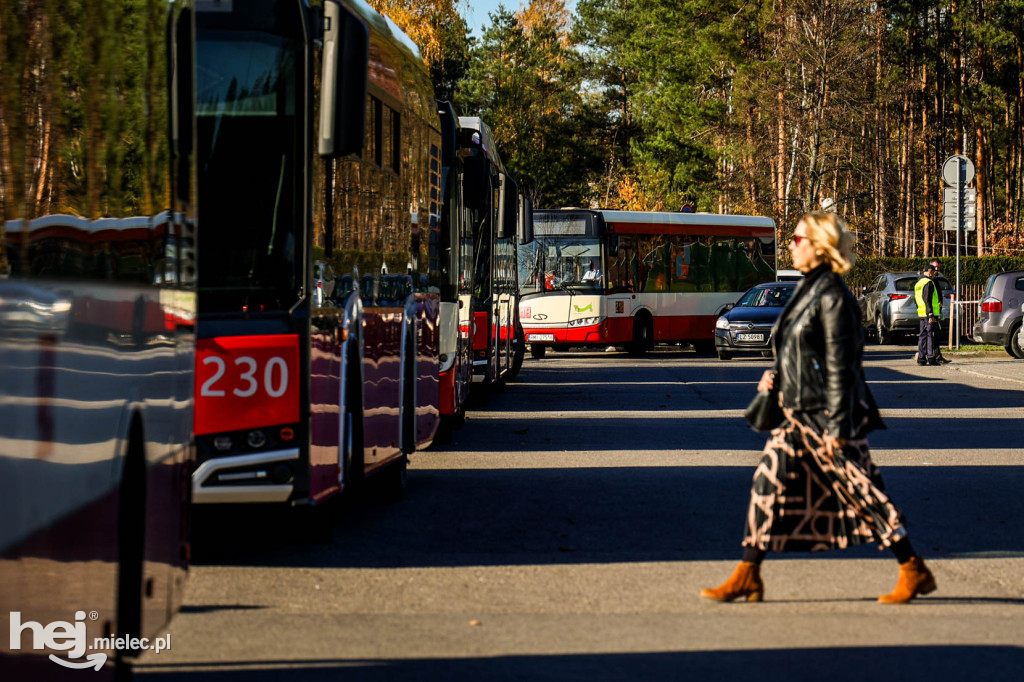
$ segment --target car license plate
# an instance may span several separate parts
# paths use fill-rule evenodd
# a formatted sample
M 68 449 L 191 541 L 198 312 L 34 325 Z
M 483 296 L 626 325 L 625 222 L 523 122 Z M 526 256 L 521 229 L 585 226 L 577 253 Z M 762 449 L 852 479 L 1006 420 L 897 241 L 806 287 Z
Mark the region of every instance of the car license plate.
M 529 334 L 527 337 L 527 341 L 555 341 L 554 334 Z
M 737 333 L 737 341 L 764 341 L 764 334 L 758 333 Z

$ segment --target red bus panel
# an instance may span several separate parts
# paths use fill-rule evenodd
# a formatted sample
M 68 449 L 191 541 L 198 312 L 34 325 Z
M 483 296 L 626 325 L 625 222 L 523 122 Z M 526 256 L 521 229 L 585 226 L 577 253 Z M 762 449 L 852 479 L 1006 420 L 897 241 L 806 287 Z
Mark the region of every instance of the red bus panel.
M 299 337 L 295 335 L 271 335 L 263 336 L 221 337 L 197 340 L 195 383 L 195 434 L 200 435 L 292 423 L 299 421 Z

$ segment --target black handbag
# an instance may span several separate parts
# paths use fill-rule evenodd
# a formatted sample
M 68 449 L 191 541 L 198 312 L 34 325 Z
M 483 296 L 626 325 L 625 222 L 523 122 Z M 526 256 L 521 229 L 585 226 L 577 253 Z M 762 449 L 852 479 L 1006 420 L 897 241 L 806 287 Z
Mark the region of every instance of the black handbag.
M 780 425 L 785 418 L 781 408 L 777 390 L 770 391 L 759 391 L 754 397 L 744 412 L 744 416 L 751 428 L 757 431 L 769 431 Z

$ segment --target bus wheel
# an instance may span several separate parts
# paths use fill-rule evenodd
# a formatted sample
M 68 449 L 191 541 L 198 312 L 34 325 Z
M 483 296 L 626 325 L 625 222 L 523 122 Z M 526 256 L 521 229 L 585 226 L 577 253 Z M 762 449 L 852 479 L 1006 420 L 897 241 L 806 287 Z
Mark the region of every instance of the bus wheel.
M 633 342 L 627 346 L 628 352 L 632 355 L 641 355 L 653 349 L 653 321 L 648 313 L 644 312 L 640 312 L 634 317 L 633 326 Z
M 522 367 L 525 356 L 525 334 L 520 324 L 517 322 L 515 326 L 514 346 L 512 362 L 508 376 L 508 380 L 514 380 L 518 375 Z
M 142 633 L 142 621 L 146 516 L 146 468 L 144 436 L 140 421 L 137 417 L 132 420 L 120 487 L 118 522 L 118 585 L 116 633 L 118 637 L 139 638 Z M 139 650 L 118 650 L 116 656 L 116 678 L 129 679 L 131 669 L 129 661 L 124 660 L 140 654 Z
M 388 465 L 386 469 L 379 474 L 379 482 L 381 493 L 381 499 L 386 503 L 398 503 L 404 498 L 407 484 L 408 458 L 407 454 L 402 454 L 398 460 L 392 464 Z
M 546 352 L 546 346 L 534 344 L 531 344 L 530 349 L 531 356 L 536 359 L 544 359 Z
M 344 496 L 351 500 L 357 496 L 362 485 L 364 472 L 363 433 L 362 384 L 358 352 L 353 352 L 349 361 L 348 379 L 346 389 L 346 407 L 344 415 L 347 441 L 344 445 L 347 449 L 344 462 Z

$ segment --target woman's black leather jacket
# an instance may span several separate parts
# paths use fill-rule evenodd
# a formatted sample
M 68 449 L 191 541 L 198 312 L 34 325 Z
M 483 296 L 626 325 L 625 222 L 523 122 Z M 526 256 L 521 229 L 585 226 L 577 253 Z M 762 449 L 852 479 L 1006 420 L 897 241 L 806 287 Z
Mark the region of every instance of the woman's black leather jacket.
M 828 433 L 838 438 L 850 438 L 884 426 L 873 398 L 865 382 L 862 368 L 863 336 L 859 306 L 841 278 L 826 264 L 808 273 L 798 286 L 797 290 L 776 324 L 773 334 L 773 343 L 776 360 L 776 382 L 782 406 L 800 412 L 823 412 Z

